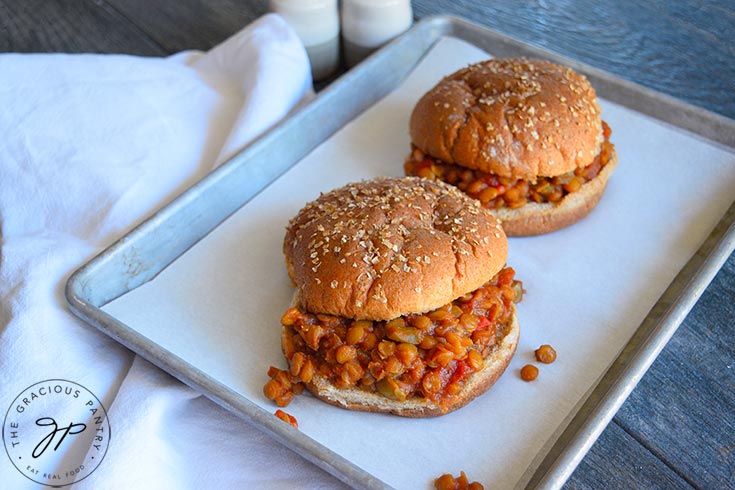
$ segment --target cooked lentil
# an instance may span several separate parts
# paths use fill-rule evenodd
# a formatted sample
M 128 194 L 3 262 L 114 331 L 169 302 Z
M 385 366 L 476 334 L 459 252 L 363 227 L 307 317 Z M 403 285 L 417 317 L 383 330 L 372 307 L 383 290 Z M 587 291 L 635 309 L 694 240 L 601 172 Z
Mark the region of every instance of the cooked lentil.
M 434 486 L 436 490 L 484 490 L 483 485 L 478 482 L 469 482 L 467 476 L 462 470 L 459 477 L 455 478 L 450 474 L 444 474 L 434 481 Z
M 297 429 L 298 429 L 298 424 L 297 419 L 293 416 L 279 409 L 275 411 L 274 415 L 285 422 Z
M 603 132 L 604 140 L 601 146 L 601 150 L 590 165 L 553 177 L 538 176 L 535 181 L 502 177 L 489 173 L 443 162 L 427 155 L 415 146 L 404 166 L 405 174 L 436 180 L 441 180 L 457 187 L 472 197 L 480 201 L 485 208 L 496 209 L 505 207 L 513 209 L 523 206 L 530 201 L 538 203 L 558 203 L 567 195 L 577 191 L 586 183 L 595 178 L 610 160 L 614 146 L 608 141 L 612 130 L 603 122 Z
M 545 364 L 550 364 L 554 362 L 557 358 L 557 354 L 554 348 L 550 345 L 544 344 L 534 351 L 536 360 Z
M 387 321 L 356 320 L 324 314 L 314 314 L 291 307 L 282 317 L 282 347 L 289 364 L 289 372 L 272 367 L 268 373 L 270 379 L 264 387 L 264 395 L 283 407 L 291 401 L 294 390 L 301 390 L 316 372 L 324 376 L 340 389 L 357 388 L 379 393 L 391 399 L 401 400 L 417 397 L 427 398 L 442 405 L 449 405 L 461 391 L 471 374 L 482 369 L 484 361 L 510 329 L 513 311 L 512 304 L 520 301 L 523 293 L 522 283 L 514 279 L 515 271 L 507 266 L 483 286 L 435 310 L 422 314 L 410 314 Z
M 537 367 L 531 364 L 527 364 L 521 368 L 520 374 L 521 378 L 525 381 L 533 381 L 538 378 L 539 371 Z

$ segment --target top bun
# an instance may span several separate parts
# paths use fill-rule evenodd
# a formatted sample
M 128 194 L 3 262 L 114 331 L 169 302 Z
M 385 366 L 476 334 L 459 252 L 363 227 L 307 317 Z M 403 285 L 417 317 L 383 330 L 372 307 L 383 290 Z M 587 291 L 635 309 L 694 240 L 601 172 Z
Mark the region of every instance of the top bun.
M 471 65 L 445 78 L 419 100 L 410 118 L 410 134 L 414 145 L 426 153 L 443 161 L 505 177 L 531 180 L 538 176 L 555 176 L 590 164 L 599 152 L 603 138 L 599 107 L 594 89 L 585 77 L 568 68 L 545 61 L 522 58 L 491 59 Z
M 487 210 L 453 186 L 414 177 L 384 178 L 350 184 L 322 195 L 315 201 L 308 203 L 289 223 L 284 241 L 284 251 L 289 274 L 297 288 L 301 306 L 312 313 L 323 313 L 357 319 L 388 320 L 409 313 L 419 313 L 435 309 L 480 287 L 502 269 L 507 259 L 507 240 L 499 221 Z

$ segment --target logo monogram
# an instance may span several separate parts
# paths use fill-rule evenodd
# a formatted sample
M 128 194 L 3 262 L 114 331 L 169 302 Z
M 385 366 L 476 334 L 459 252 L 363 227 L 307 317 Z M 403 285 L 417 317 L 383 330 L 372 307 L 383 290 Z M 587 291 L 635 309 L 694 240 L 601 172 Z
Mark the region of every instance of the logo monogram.
M 85 478 L 96 469 L 104 457 L 109 443 L 110 429 L 105 409 L 95 395 L 83 386 L 68 380 L 53 379 L 37 383 L 23 390 L 16 398 L 8 409 L 3 425 L 2 436 L 6 451 L 11 462 L 21 474 L 37 483 L 57 487 L 69 485 Z

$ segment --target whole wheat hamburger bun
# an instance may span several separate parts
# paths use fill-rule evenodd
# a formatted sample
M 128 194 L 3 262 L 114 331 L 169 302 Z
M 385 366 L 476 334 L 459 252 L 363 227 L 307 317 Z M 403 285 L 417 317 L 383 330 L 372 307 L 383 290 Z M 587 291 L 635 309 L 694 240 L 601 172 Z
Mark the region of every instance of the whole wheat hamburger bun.
M 369 180 L 351 184 L 323 195 L 307 205 L 290 221 L 284 241 L 284 253 L 289 274 L 298 289 L 300 304 L 309 311 L 365 320 L 389 320 L 404 314 L 428 311 L 439 307 L 481 286 L 503 267 L 507 259 L 507 239 L 497 219 L 455 188 L 439 182 L 430 182 L 415 178 Z
M 609 143 L 609 128 L 602 122 L 600 109 L 594 89 L 586 78 L 569 68 L 546 61 L 521 58 L 491 59 L 471 65 L 444 78 L 418 101 L 411 115 L 409 129 L 414 150 L 406 163 L 407 173 L 446 181 L 458 186 L 498 214 L 508 235 L 530 235 L 549 232 L 572 224 L 588 214 L 600 198 L 617 161 L 614 146 Z
M 390 413 L 413 417 L 435 416 L 457 409 L 488 389 L 505 370 L 516 349 L 519 329 L 514 302 L 520 300 L 521 289 L 510 268 L 504 268 L 507 257 L 507 240 L 498 219 L 453 186 L 414 177 L 379 179 L 350 184 L 323 195 L 307 205 L 289 222 L 283 246 L 289 274 L 297 289 L 293 307 L 283 315 L 282 347 L 289 364 L 291 382 L 303 382 L 308 390 L 326 402 L 349 409 Z

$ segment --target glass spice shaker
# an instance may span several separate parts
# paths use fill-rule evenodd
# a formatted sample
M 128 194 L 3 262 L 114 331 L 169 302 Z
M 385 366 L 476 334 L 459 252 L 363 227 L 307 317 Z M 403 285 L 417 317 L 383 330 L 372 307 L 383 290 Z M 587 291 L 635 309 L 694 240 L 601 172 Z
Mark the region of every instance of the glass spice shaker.
M 413 14 L 410 0 L 342 0 L 341 14 L 343 53 L 347 66 L 352 67 L 372 52 L 409 28 L 413 21 Z
M 304 44 L 309 57 L 312 70 L 312 76 L 315 81 L 326 79 L 335 73 L 339 66 L 340 54 L 339 29 L 339 14 L 337 0 L 269 0 L 270 10 L 282 16 L 295 31 Z

